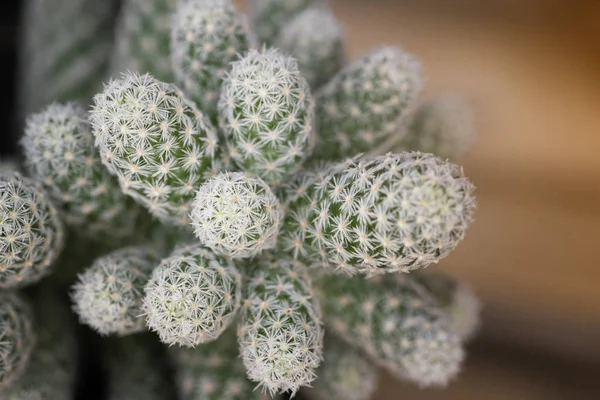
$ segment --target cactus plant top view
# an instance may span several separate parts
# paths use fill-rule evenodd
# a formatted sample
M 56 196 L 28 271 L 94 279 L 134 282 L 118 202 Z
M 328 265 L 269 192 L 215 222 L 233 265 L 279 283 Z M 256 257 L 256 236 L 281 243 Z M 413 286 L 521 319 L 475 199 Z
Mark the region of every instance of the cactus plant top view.
M 0 398 L 27 392 L 22 385 L 32 381 L 39 396 L 68 396 L 67 382 L 101 379 L 107 399 L 170 399 L 177 393 L 183 400 L 281 399 L 299 394 L 314 400 L 369 400 L 378 385 L 379 367 L 401 380 L 421 386 L 443 386 L 456 379 L 466 355 L 466 345 L 478 329 L 480 304 L 464 283 L 428 268 L 446 258 L 465 238 L 476 213 L 475 187 L 457 162 L 469 147 L 474 131 L 465 104 L 443 97 L 422 101 L 419 97 L 425 80 L 418 57 L 395 45 L 376 46 L 353 60 L 347 59 L 346 28 L 326 0 L 254 0 L 245 16 L 231 0 L 124 0 L 112 24 L 83 30 L 86 35 L 98 32 L 98 43 L 84 47 L 79 40 L 67 40 L 63 25 L 45 38 L 47 57 L 56 57 L 55 70 L 23 69 L 27 102 L 19 157 L 0 162 Z M 80 323 L 59 328 L 30 312 L 28 294 L 52 292 Z M 82 64 L 74 85 L 48 87 L 37 95 L 30 86 L 44 77 L 59 79 Z M 115 36 L 103 64 L 90 68 L 97 47 L 105 46 L 105 28 Z M 57 355 L 68 340 L 49 342 L 62 332 L 82 349 Z M 90 15 L 78 7 L 56 21 L 73 20 L 75 9 L 86 22 Z M 56 392 L 42 383 L 62 373 Z M 72 372 L 98 369 L 84 378 Z M 28 21 L 43 17 L 31 12 Z

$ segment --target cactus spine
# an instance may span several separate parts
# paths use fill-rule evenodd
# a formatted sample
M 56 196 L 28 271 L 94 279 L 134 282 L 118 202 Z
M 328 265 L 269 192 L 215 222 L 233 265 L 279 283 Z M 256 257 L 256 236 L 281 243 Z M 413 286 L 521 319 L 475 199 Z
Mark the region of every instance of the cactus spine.
M 224 81 L 219 103 L 220 126 L 225 135 L 230 155 L 235 163 L 246 172 L 258 175 L 273 187 L 279 185 L 282 180 L 297 170 L 312 151 L 314 143 L 312 128 L 314 116 L 314 104 L 308 83 L 299 72 L 296 60 L 280 53 L 275 49 L 264 49 L 261 51 L 251 50 L 241 59 L 232 63 L 230 71 Z
M 19 288 L 36 282 L 51 272 L 52 265 L 63 248 L 64 230 L 56 209 L 50 201 L 46 192 L 34 181 L 21 175 L 17 172 L 0 174 L 0 289 Z
M 249 273 L 248 282 L 245 288 L 245 298 L 238 327 L 238 341 L 241 355 L 248 372 L 248 377 L 272 396 L 288 391 L 297 392 L 301 386 L 309 385 L 316 377 L 315 370 L 322 360 L 323 334 L 320 306 L 313 294 L 312 283 L 304 267 L 281 255 L 265 254 L 256 263 Z

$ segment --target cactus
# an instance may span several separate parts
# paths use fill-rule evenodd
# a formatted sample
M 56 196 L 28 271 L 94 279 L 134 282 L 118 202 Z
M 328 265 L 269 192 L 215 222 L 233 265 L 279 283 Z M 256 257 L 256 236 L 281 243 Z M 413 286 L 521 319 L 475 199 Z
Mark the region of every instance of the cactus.
M 16 162 L 9 158 L 0 158 L 0 174 L 3 174 L 13 172 L 18 170 L 18 166 Z
M 0 292 L 0 392 L 4 391 L 22 376 L 26 367 L 29 362 L 32 350 L 36 341 L 33 324 L 33 316 L 31 308 L 28 302 L 17 294 L 13 292 Z
M 158 334 L 162 342 L 170 345 L 175 344 L 192 347 L 202 343 L 214 341 L 233 321 L 239 308 L 241 299 L 241 274 L 231 261 L 216 255 L 198 244 L 180 246 L 156 268 L 144 290 L 143 311 L 146 316 L 147 326 Z
M 111 173 L 118 176 L 122 190 L 148 209 L 153 216 L 166 223 L 184 225 L 189 223 L 188 211 L 196 189 L 218 166 L 219 149 L 215 129 L 207 118 L 174 86 L 157 80 L 148 74 L 141 75 L 130 72 L 107 84 L 103 92 L 96 95 L 90 117 L 95 136 L 95 143 L 105 164 Z
M 479 321 L 481 306 L 477 298 L 468 286 L 456 279 L 441 273 L 419 273 L 414 275 L 415 280 L 425 288 L 439 303 L 448 315 L 453 328 L 463 342 L 469 341 L 475 334 L 479 327 Z
M 260 41 L 268 45 L 273 44 L 278 36 L 282 28 L 287 25 L 294 15 L 311 6 L 324 5 L 328 4 L 330 0 L 251 0 L 250 7 L 250 14 L 252 26 Z
M 141 208 L 120 190 L 118 180 L 109 173 L 102 163 L 100 156 L 94 145 L 94 140 L 86 111 L 80 106 L 74 103 L 59 104 L 54 102 L 39 113 L 31 115 L 27 118 L 25 132 L 21 142 L 25 159 L 25 165 L 30 175 L 40 182 L 52 200 L 59 208 L 67 226 L 73 228 L 78 233 L 103 241 L 119 241 L 133 235 L 136 229 L 136 222 L 140 214 Z
M 323 333 L 320 307 L 313 293 L 312 284 L 304 266 L 294 262 L 284 255 L 265 254 L 256 260 L 248 275 L 248 282 L 245 286 L 245 298 L 238 327 L 238 341 L 241 355 L 250 379 L 272 396 L 279 392 L 291 391 L 293 395 L 302 386 L 308 385 L 316 378 L 315 371 L 322 359 Z
M 175 11 L 179 0 L 124 0 L 119 14 L 115 36 L 116 40 L 116 50 L 111 61 L 111 74 L 115 76 L 129 70 L 137 71 L 150 74 L 165 82 L 173 82 L 172 68 L 170 60 L 170 36 L 172 15 Z
M 19 98 L 19 114 L 23 117 L 32 112 L 37 112 L 51 101 L 80 101 L 87 105 L 97 90 L 101 89 L 103 79 L 108 75 L 108 60 L 113 48 L 113 18 L 118 2 L 114 0 L 26 0 L 22 14 L 21 27 L 22 27 L 19 59 Z
M 143 299 L 143 290 L 148 281 L 153 270 L 159 263 L 160 258 L 153 248 L 148 246 L 128 247 L 113 252 L 99 258 L 79 276 L 78 281 L 73 287 L 71 295 L 74 304 L 73 309 L 79 316 L 81 322 L 91 327 L 102 335 L 115 334 L 123 336 L 145 330 L 145 319 L 141 318 Z
M 49 200 L 47 193 L 34 181 L 29 178 L 24 177 L 18 172 L 0 174 L 0 288 L 5 289 L 22 287 L 36 282 L 51 272 L 52 265 L 62 249 L 64 236 L 64 229 L 55 207 Z
M 230 71 L 224 81 L 218 106 L 221 129 L 224 133 L 230 154 L 234 161 L 244 171 L 258 175 L 270 185 L 276 186 L 286 177 L 297 171 L 303 162 L 312 151 L 314 140 L 312 125 L 314 117 L 314 104 L 308 83 L 299 72 L 296 60 L 291 57 L 285 56 L 275 49 L 263 49 L 262 51 L 251 50 L 241 59 L 232 63 Z
M 247 379 L 244 366 L 238 355 L 236 343 L 235 329 L 228 329 L 213 343 L 199 346 L 194 349 L 182 347 L 173 348 L 173 354 L 177 368 L 176 379 L 181 400 L 267 400 L 260 392 L 254 391 L 254 385 Z
M 218 122 L 217 104 L 223 79 L 227 71 L 229 63 L 237 59 L 239 53 L 245 53 L 252 44 L 252 38 L 246 20 L 238 13 L 230 0 L 205 0 L 180 2 L 175 15 L 171 35 L 171 56 L 176 82 L 190 98 L 194 100 L 199 108 L 209 115 L 215 126 Z
M 337 20 L 331 10 L 325 7 L 313 7 L 305 10 L 297 15 L 284 27 L 276 43 L 276 47 L 283 51 L 292 55 L 297 59 L 299 69 L 313 90 L 317 89 L 330 80 L 343 67 L 345 60 L 345 54 L 344 33 L 341 25 Z
M 322 173 L 321 179 L 311 173 L 287 187 L 288 209 L 280 234 L 281 247 L 309 265 L 324 265 L 328 268 L 335 267 L 336 271 L 352 274 L 359 272 L 371 275 L 389 272 L 407 272 L 425 267 L 445 257 L 463 240 L 466 230 L 473 218 L 475 199 L 472 194 L 474 187 L 463 175 L 462 169 L 431 154 L 413 152 L 382 156 L 365 160 L 350 160 L 344 164 L 337 164 Z
M 316 112 L 316 127 L 318 134 L 318 142 L 313 159 L 340 160 L 368 151 L 374 146 L 399 131 L 404 117 L 411 108 L 421 89 L 420 64 L 413 56 L 396 47 L 386 46 L 374 50 L 345 67 L 316 93 L 315 100 L 318 105 Z
M 270 188 L 259 178 L 249 176 L 243 173 L 232 173 L 224 172 L 210 179 L 199 189 L 192 207 L 191 216 L 196 235 L 201 242 L 218 254 L 238 258 L 245 258 L 252 257 L 275 246 L 280 224 L 283 219 L 283 210 Z
M 305 390 L 307 397 L 313 400 L 369 400 L 376 389 L 378 378 L 378 372 L 375 366 L 358 352 L 351 347 L 328 334 L 325 341 L 322 364 L 317 371 L 317 378 L 311 388 Z
M 359 276 L 349 277 L 322 274 L 314 281 L 326 318 L 327 329 L 351 345 L 355 346 L 368 355 L 370 359 L 396 376 L 415 382 L 422 386 L 443 386 L 458 373 L 463 359 L 463 351 L 459 337 L 453 330 L 447 316 L 438 305 L 435 299 L 409 275 L 395 274 L 365 279 Z

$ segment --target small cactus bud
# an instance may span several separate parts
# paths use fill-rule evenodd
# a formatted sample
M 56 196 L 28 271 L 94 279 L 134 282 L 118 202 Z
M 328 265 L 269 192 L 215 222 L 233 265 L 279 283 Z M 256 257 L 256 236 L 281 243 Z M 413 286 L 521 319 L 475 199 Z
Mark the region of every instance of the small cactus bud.
M 81 322 L 88 325 L 102 335 L 115 334 L 122 336 L 145 330 L 146 326 L 144 318 L 140 318 L 143 301 L 143 288 L 147 283 L 153 270 L 159 263 L 161 257 L 150 247 L 140 246 L 138 247 L 127 247 L 113 252 L 99 258 L 78 277 L 78 282 L 73 286 L 71 296 L 74 304 L 73 309 L 79 316 Z
M 141 209 L 133 200 L 122 192 L 117 179 L 111 175 L 102 162 L 97 150 L 94 146 L 94 138 L 88 120 L 87 112 L 80 106 L 73 103 L 59 104 L 54 102 L 39 113 L 31 115 L 27 118 L 25 132 L 21 142 L 25 159 L 25 165 L 30 175 L 40 182 L 52 200 L 59 208 L 67 226 L 76 230 L 78 234 L 83 234 L 96 239 L 112 241 L 118 241 L 133 235 Z
M 281 34 L 276 43 L 276 47 L 296 58 L 298 62 L 298 68 L 313 90 L 318 88 L 329 81 L 343 67 L 345 60 L 344 34 L 341 25 L 331 10 L 325 7 L 311 7 L 298 14 L 282 30 Z
M 64 229 L 55 206 L 51 203 L 47 194 L 39 184 L 17 172 L 0 174 L 0 289 L 20 288 L 36 282 L 51 272 L 51 267 L 63 248 Z
M 264 254 L 256 263 L 250 272 L 245 290 L 245 298 L 238 327 L 238 341 L 241 355 L 248 372 L 248 377 L 272 396 L 288 391 L 295 393 L 303 386 L 308 385 L 316 378 L 315 371 L 322 359 L 323 333 L 320 307 L 313 294 L 312 283 L 304 267 L 281 255 Z
M 218 123 L 217 105 L 222 82 L 230 63 L 237 59 L 239 53 L 245 53 L 251 46 L 251 37 L 245 18 L 238 14 L 231 0 L 205 0 L 180 2 L 174 17 L 171 38 L 171 47 L 173 70 L 177 83 L 188 96 L 195 101 L 198 108 L 208 114 L 214 124 Z
M 29 304 L 17 294 L 9 291 L 10 292 L 0 292 L 0 392 L 9 387 L 22 376 L 27 365 L 30 359 L 31 353 L 36 341 L 33 326 L 33 315 Z
M 368 279 L 358 276 L 352 277 L 321 274 L 315 281 L 326 319 L 327 328 L 343 340 L 365 352 L 374 362 L 383 367 L 396 376 L 415 382 L 422 386 L 437 386 L 444 385 L 458 373 L 464 356 L 459 337 L 453 330 L 447 316 L 424 288 L 409 275 L 395 274 Z
M 154 270 L 151 278 L 144 290 L 145 294 L 143 308 L 146 318 L 147 326 L 158 334 L 162 342 L 170 345 L 175 344 L 191 347 L 216 340 L 223 331 L 233 322 L 239 308 L 241 299 L 241 274 L 231 261 L 216 255 L 199 245 L 180 246 Z
M 346 163 L 335 165 L 318 177 L 301 178 L 286 190 L 287 211 L 280 235 L 281 246 L 309 265 L 323 263 L 327 268 L 335 267 L 338 272 L 374 274 L 390 272 L 407 272 L 425 267 L 447 256 L 463 239 L 474 214 L 476 202 L 472 194 L 474 187 L 464 175 L 461 168 L 432 155 L 413 152 L 382 156 L 365 160 L 350 160 Z
M 316 129 L 318 133 L 314 159 L 339 160 L 369 151 L 373 147 L 399 131 L 403 118 L 416 99 L 421 89 L 420 64 L 414 57 L 398 48 L 389 46 L 377 49 L 348 65 L 316 93 L 315 100 L 318 106 L 316 110 Z
M 191 218 L 195 233 L 201 243 L 208 247 L 218 254 L 238 258 L 249 258 L 275 246 L 280 224 L 283 219 L 283 210 L 274 194 L 262 179 L 241 173 L 226 173 L 220 173 L 203 184 L 197 192 L 195 200 L 192 205 Z
M 122 190 L 148 209 L 159 220 L 176 225 L 185 225 L 189 224 L 188 211 L 195 191 L 218 167 L 219 151 L 216 132 L 209 120 L 174 86 L 157 80 L 151 76 L 129 72 L 107 84 L 103 92 L 95 96 L 91 119 L 96 144 L 104 163 L 112 174 L 118 176 Z
M 305 79 L 299 73 L 296 60 L 280 53 L 277 49 L 250 50 L 245 57 L 232 63 L 230 71 L 224 81 L 219 102 L 220 126 L 224 133 L 231 158 L 242 170 L 259 176 L 272 186 L 277 186 L 285 178 L 297 170 L 312 151 L 314 143 L 312 127 L 314 116 L 314 105 L 309 86 Z

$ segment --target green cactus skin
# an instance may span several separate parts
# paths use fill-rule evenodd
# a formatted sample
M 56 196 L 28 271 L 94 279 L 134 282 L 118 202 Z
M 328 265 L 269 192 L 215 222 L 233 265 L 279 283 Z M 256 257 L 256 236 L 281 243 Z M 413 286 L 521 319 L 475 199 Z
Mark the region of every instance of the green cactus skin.
M 239 14 L 230 0 L 205 0 L 180 2 L 175 14 L 171 37 L 171 47 L 173 70 L 177 84 L 189 98 L 195 101 L 198 107 L 210 116 L 213 124 L 218 125 L 217 105 L 222 83 L 230 63 L 238 58 L 238 54 L 244 53 L 252 46 L 252 39 L 246 19 Z
M 232 63 L 228 74 L 224 81 L 218 106 L 220 126 L 225 136 L 229 152 L 233 160 L 243 171 L 259 176 L 272 187 L 279 185 L 282 180 L 298 170 L 303 162 L 312 152 L 314 144 L 314 136 L 312 128 L 314 117 L 314 102 L 307 82 L 298 70 L 297 62 L 294 58 L 285 56 L 275 49 L 263 49 L 262 51 L 251 50 L 241 59 Z
M 227 329 L 214 343 L 202 345 L 193 349 L 182 347 L 171 347 L 177 369 L 176 378 L 179 393 L 182 400 L 268 400 L 263 394 L 254 390 L 254 384 L 247 379 L 244 365 L 239 358 L 234 329 Z
M 345 62 L 345 48 L 344 33 L 341 25 L 331 10 L 325 7 L 311 7 L 298 14 L 283 28 L 275 46 L 282 51 L 291 55 L 297 59 L 299 69 L 308 82 L 313 91 L 326 83 L 341 70 Z
M 84 108 L 74 103 L 52 103 L 39 113 L 30 115 L 26 121 L 25 133 L 21 141 L 27 172 L 41 183 L 53 202 L 59 208 L 67 226 L 76 230 L 80 234 L 99 240 L 116 242 L 132 236 L 136 230 L 136 223 L 142 211 L 141 207 L 132 199 L 121 191 L 118 181 L 105 167 L 97 150 L 94 146 L 94 138 L 88 120 L 88 115 Z
M 326 335 L 323 353 L 324 359 L 322 364 L 317 371 L 317 377 L 311 388 L 302 389 L 311 400 L 369 400 L 377 387 L 378 379 L 378 372 L 376 367 L 361 354 L 345 343 L 328 334 Z
M 251 0 L 250 5 L 250 15 L 252 27 L 261 42 L 267 45 L 274 44 L 282 28 L 288 24 L 290 19 L 303 10 L 312 6 L 321 6 L 329 4 L 329 0 Z
M 436 272 L 432 273 L 427 272 L 410 275 L 419 283 L 436 299 L 448 315 L 453 328 L 463 342 L 471 340 L 477 332 L 480 324 L 480 318 L 481 304 L 471 289 L 464 283 L 450 276 Z
M 73 286 L 71 294 L 74 310 L 79 316 L 81 322 L 91 327 L 102 335 L 115 334 L 123 336 L 142 331 L 146 328 L 145 319 L 139 317 L 142 313 L 143 295 L 143 290 L 148 281 L 153 270 L 160 263 L 160 257 L 153 247 L 147 246 L 125 247 L 99 258 L 79 276 L 78 282 Z
M 295 262 L 283 255 L 264 254 L 255 263 L 248 276 L 248 281 L 244 288 L 245 296 L 238 328 L 238 341 L 241 355 L 250 380 L 258 383 L 258 387 L 272 396 L 289 391 L 294 394 L 303 386 L 309 385 L 316 377 L 315 371 L 322 361 L 323 333 L 320 305 L 313 294 L 312 283 L 304 266 Z
M 336 272 L 352 274 L 359 272 L 369 275 L 391 272 L 408 272 L 425 267 L 447 256 L 463 239 L 474 214 L 476 203 L 472 194 L 474 187 L 464 175 L 461 168 L 430 154 L 414 152 L 387 155 L 365 160 L 353 160 L 331 167 L 319 175 L 310 173 L 288 186 L 285 196 L 288 200 L 286 216 L 280 234 L 280 246 L 308 265 L 322 265 L 326 268 L 335 268 Z
M 124 0 L 117 23 L 116 34 L 116 51 L 111 62 L 111 75 L 116 76 L 130 70 L 151 74 L 161 81 L 172 82 L 173 76 L 170 58 L 170 42 L 171 20 L 179 0 Z
M 372 361 L 385 368 L 395 376 L 415 382 L 422 386 L 443 386 L 458 373 L 464 356 L 460 339 L 452 328 L 447 316 L 427 291 L 413 279 L 411 275 L 393 274 L 365 279 L 361 276 L 347 277 L 336 275 L 321 274 L 314 282 L 324 310 L 328 332 L 333 333 L 351 345 L 355 346 L 369 356 Z
M 35 283 L 51 272 L 51 267 L 63 248 L 64 234 L 64 229 L 55 206 L 51 203 L 47 194 L 39 184 L 29 178 L 24 177 L 18 172 L 0 174 L 0 288 L 4 289 L 19 288 Z
M 102 81 L 108 76 L 108 61 L 113 50 L 114 15 L 118 2 L 114 0 L 26 0 L 24 6 L 21 23 L 20 70 L 20 97 L 19 113 L 23 117 L 32 112 L 37 112 L 52 101 L 80 101 L 84 104 L 89 104 L 94 94 L 102 88 Z
M 118 177 L 122 190 L 148 209 L 153 216 L 163 222 L 175 225 L 186 225 L 190 222 L 188 214 L 196 189 L 219 168 L 219 150 L 216 131 L 208 119 L 173 85 L 164 83 L 147 74 L 143 75 L 131 72 L 123 74 L 122 78 L 108 83 L 102 93 L 96 95 L 90 117 L 97 147 L 104 163 L 112 174 Z
M 0 292 L 0 392 L 4 391 L 12 385 L 22 376 L 26 367 L 29 362 L 32 350 L 37 340 L 33 324 L 33 315 L 30 304 L 18 294 L 10 291 L 5 292 Z
M 318 133 L 318 140 L 313 159 L 336 161 L 369 151 L 375 146 L 400 130 L 403 119 L 412 106 L 421 90 L 420 63 L 410 54 L 396 47 L 386 46 L 374 50 L 348 65 L 316 93 L 316 129 Z
M 143 309 L 146 319 L 147 326 L 158 334 L 162 342 L 170 345 L 175 344 L 191 347 L 216 340 L 225 329 L 232 324 L 240 307 L 241 297 L 241 274 L 231 260 L 216 255 L 198 244 L 180 246 L 155 269 L 145 289 Z
M 166 351 L 154 335 L 147 333 L 138 333 L 133 335 L 120 338 L 110 338 L 106 340 L 106 354 L 105 367 L 108 379 L 107 392 L 107 400 L 167 400 L 176 399 L 176 390 L 174 385 L 171 367 Z

